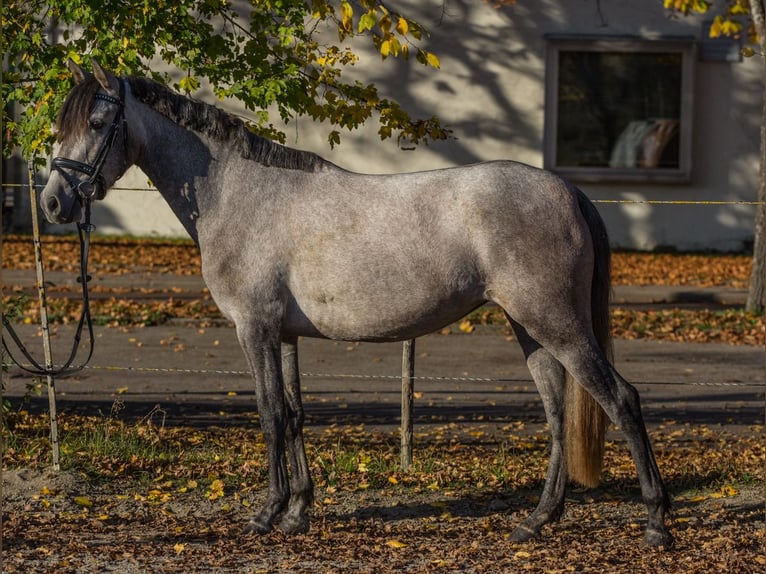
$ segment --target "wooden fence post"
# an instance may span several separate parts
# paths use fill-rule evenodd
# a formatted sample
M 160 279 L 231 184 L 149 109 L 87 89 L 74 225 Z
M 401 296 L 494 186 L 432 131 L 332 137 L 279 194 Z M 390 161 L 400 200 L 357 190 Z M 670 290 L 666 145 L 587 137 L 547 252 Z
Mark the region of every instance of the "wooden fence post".
M 413 415 L 414 378 L 415 366 L 415 339 L 411 339 L 403 342 L 402 369 L 402 394 L 401 417 L 401 466 L 403 470 L 407 470 L 412 464 Z
M 35 187 L 34 164 L 34 158 L 28 164 L 29 189 L 30 195 L 34 249 L 37 277 L 37 287 L 40 304 L 41 316 L 41 324 L 45 365 L 46 369 L 50 371 L 53 367 L 53 363 L 47 307 L 41 245 L 36 191 Z M 52 453 L 52 467 L 54 471 L 60 471 L 60 450 L 57 420 L 57 411 L 55 385 L 55 380 L 51 374 L 46 374 L 48 392 L 50 423 L 50 433 Z

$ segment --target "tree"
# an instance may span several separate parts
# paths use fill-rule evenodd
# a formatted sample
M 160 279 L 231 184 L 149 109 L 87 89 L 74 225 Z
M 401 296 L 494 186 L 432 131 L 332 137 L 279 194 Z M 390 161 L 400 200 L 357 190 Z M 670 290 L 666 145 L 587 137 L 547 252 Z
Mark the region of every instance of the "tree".
M 760 130 L 759 178 L 758 201 L 755 224 L 753 261 L 746 310 L 762 312 L 766 304 L 766 292 L 764 286 L 766 278 L 766 90 L 766 23 L 765 14 L 766 2 L 762 0 L 728 0 L 724 8 L 715 15 L 710 31 L 710 37 L 726 36 L 739 37 L 745 34 L 749 43 L 742 51 L 745 56 L 759 56 L 761 60 L 764 84 L 763 93 L 763 103 Z M 691 12 L 708 13 L 711 9 L 711 3 L 703 0 L 664 0 L 665 8 L 675 13 L 686 15 Z
M 382 58 L 414 56 L 423 65 L 439 68 L 438 58 L 419 45 L 427 32 L 416 22 L 389 9 L 380 0 L 359 0 L 352 6 L 349 0 L 250 0 L 237 8 L 228 0 L 106 0 L 96 3 L 86 0 L 7 0 L 2 6 L 4 68 L 2 92 L 5 153 L 19 145 L 25 155 L 46 154 L 52 141 L 51 124 L 72 84 L 66 63 L 69 58 L 79 63 L 94 58 L 117 73 L 149 75 L 186 93 L 194 92 L 207 81 L 217 97 L 238 99 L 252 114 L 247 120 L 250 128 L 263 136 L 283 142 L 286 135 L 271 122 L 274 111 L 286 122 L 302 115 L 329 123 L 328 141 L 331 146 L 340 143 L 340 129 L 354 130 L 372 117 L 378 117 L 380 138 L 396 137 L 400 143 L 417 143 L 449 137 L 437 118 L 414 119 L 395 101 L 381 97 L 376 86 L 347 79 L 347 71 L 359 58 L 349 45 L 354 40 L 372 41 Z M 157 57 L 169 65 L 178 81 L 151 69 Z M 10 114 L 14 102 L 22 109 L 19 119 Z

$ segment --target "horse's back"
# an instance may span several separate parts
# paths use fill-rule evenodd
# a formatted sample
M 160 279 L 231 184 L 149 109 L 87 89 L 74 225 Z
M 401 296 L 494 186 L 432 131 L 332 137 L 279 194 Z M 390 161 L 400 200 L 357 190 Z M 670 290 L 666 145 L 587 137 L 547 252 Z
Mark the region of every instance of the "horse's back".
M 510 162 L 494 162 L 459 168 L 390 176 L 372 176 L 344 173 L 334 182 L 330 176 L 320 195 L 303 196 L 304 203 L 291 206 L 288 277 L 292 319 L 298 330 L 335 338 L 398 339 L 424 334 L 455 320 L 492 297 L 500 282 L 515 290 L 524 288 L 524 280 L 541 261 L 550 262 L 561 243 L 571 247 L 578 221 L 571 208 L 577 203 L 567 185 L 551 173 Z M 535 272 L 542 279 L 546 273 Z

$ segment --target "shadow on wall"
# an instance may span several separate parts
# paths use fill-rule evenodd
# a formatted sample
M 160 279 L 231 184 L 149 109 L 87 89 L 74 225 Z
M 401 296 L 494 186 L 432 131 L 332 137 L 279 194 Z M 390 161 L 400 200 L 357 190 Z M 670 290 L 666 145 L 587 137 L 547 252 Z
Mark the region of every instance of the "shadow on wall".
M 532 7 L 521 3 L 500 11 L 471 0 L 450 0 L 437 6 L 432 2 L 407 9 L 432 32 L 428 47 L 442 57 L 443 69 L 435 73 L 408 62 L 395 61 L 376 67 L 371 79 L 418 118 L 437 114 L 453 130 L 457 139 L 429 144 L 427 154 L 439 156 L 441 165 L 456 165 L 494 159 L 512 159 L 541 166 L 543 143 L 546 34 L 657 35 L 700 36 L 699 19 L 689 18 L 668 22 L 663 6 L 640 6 L 627 3 L 577 3 L 541 2 Z M 695 62 L 694 110 L 692 180 L 685 184 L 590 184 L 581 186 L 592 199 L 715 201 L 755 199 L 758 121 L 760 108 L 759 94 L 750 94 L 744 81 L 748 74 L 746 64 Z M 668 246 L 681 250 L 744 251 L 752 242 L 756 207 L 752 205 L 694 205 L 602 204 L 597 207 L 604 217 L 614 246 L 648 250 Z M 371 154 L 379 142 L 360 143 Z M 402 165 L 418 163 L 405 159 Z

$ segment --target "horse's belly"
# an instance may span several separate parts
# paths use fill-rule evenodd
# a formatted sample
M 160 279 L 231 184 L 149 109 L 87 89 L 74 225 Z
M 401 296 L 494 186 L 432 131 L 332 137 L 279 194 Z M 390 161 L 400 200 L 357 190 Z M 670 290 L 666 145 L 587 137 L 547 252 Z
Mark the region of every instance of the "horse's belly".
M 476 294 L 460 294 L 445 298 L 428 298 L 413 296 L 400 301 L 396 296 L 380 297 L 369 297 L 353 300 L 346 300 L 328 295 L 320 300 L 295 300 L 288 310 L 284 325 L 288 335 L 303 336 L 353 341 L 393 341 L 404 340 L 424 335 L 439 329 L 459 319 L 483 303 L 484 299 Z

